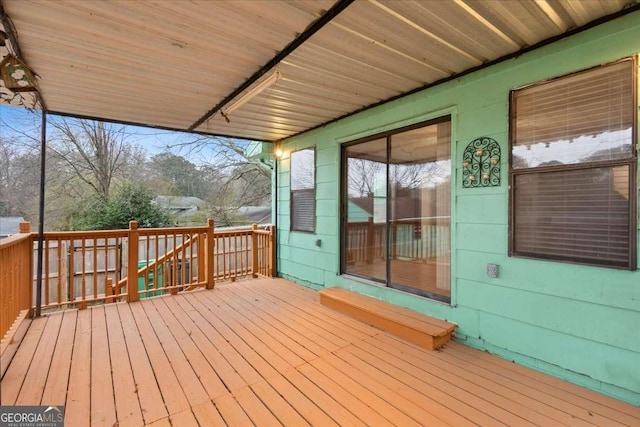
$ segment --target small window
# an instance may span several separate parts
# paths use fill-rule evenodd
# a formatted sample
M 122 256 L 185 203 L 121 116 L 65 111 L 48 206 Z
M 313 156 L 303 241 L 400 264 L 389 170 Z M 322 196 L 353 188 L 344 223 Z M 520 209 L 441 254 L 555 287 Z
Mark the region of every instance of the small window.
M 511 95 L 510 255 L 634 269 L 636 265 L 636 159 L 635 155 L 636 115 L 635 59 L 626 59 L 618 62 L 513 91 Z
M 308 148 L 291 153 L 291 230 L 296 231 L 315 232 L 315 148 Z

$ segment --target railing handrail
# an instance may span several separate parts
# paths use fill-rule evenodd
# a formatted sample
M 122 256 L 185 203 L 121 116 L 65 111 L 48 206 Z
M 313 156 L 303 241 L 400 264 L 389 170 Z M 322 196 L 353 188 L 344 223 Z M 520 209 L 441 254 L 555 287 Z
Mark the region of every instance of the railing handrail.
M 138 232 L 142 235 L 172 234 L 193 234 L 201 232 L 205 232 L 209 227 L 207 226 L 191 226 L 187 227 L 177 227 L 155 228 L 138 228 Z
M 33 240 L 33 233 L 19 233 L 12 235 L 1 240 L 0 241 L 0 249 L 4 249 L 20 243 L 26 240 Z
M 129 231 L 128 229 L 119 229 L 115 230 L 106 230 L 66 231 L 44 231 L 44 237 L 50 239 L 60 239 L 79 240 L 89 238 L 103 238 L 126 237 Z M 37 238 L 37 233 L 32 233 L 33 237 Z

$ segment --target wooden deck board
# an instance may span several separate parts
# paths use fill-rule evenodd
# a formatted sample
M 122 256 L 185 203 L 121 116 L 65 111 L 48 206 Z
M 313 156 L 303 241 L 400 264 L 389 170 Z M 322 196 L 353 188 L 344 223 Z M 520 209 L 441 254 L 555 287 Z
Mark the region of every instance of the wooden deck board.
M 220 354 L 221 358 L 219 364 L 225 370 L 232 369 L 242 380 L 241 387 L 245 385 L 257 382 L 261 380 L 261 376 L 253 367 L 213 326 L 208 322 L 206 317 L 198 310 L 199 306 L 191 305 L 192 301 L 188 298 L 179 298 L 177 302 L 198 328 L 203 336 L 207 339 L 216 352 Z
M 640 409 L 457 343 L 449 343 L 443 350 L 433 353 L 321 306 L 317 292 L 281 280 L 259 279 L 217 285 L 215 290 L 202 290 L 175 296 L 150 298 L 131 304 L 122 303 L 54 314 L 33 321 L 0 383 L 2 404 L 66 404 L 66 425 L 242 426 L 365 425 L 385 426 L 454 425 L 640 426 Z
M 453 381 L 443 380 L 426 372 L 420 372 L 420 367 L 415 367 L 414 371 L 409 374 L 400 368 L 407 368 L 404 355 L 400 358 L 396 357 L 392 362 L 386 359 L 382 351 L 376 348 L 363 346 L 347 349 L 348 353 L 382 372 L 383 384 L 393 385 L 396 380 L 406 386 L 420 391 L 421 396 L 415 395 L 415 402 L 444 420 L 455 425 L 469 425 L 475 423 L 483 425 L 509 425 L 524 424 L 523 420 L 519 419 L 517 415 L 505 410 L 501 407 L 493 408 L 490 414 L 481 411 L 486 408 L 487 403 L 482 397 L 482 389 L 469 390 Z M 431 402 L 439 402 L 435 406 Z M 465 419 L 458 419 L 461 415 Z M 464 401 L 458 400 L 463 397 Z M 427 401 L 423 402 L 426 396 Z
M 189 403 L 185 395 L 166 355 L 163 350 L 163 346 L 156 335 L 147 317 L 141 304 L 129 304 L 152 368 L 154 377 L 158 384 L 169 415 L 181 412 L 189 408 Z
M 494 394 L 500 395 L 544 415 L 550 420 L 556 420 L 560 423 L 578 426 L 588 426 L 593 425 L 588 421 L 593 418 L 586 411 L 582 414 L 572 405 L 563 405 L 563 401 L 552 398 L 544 393 L 532 389 L 524 384 L 512 381 L 507 381 L 500 375 L 492 373 L 474 365 L 456 360 L 450 356 L 446 362 L 441 361 L 438 354 L 433 356 L 428 365 L 433 367 L 433 371 L 443 374 L 450 379 L 453 375 L 456 384 L 464 385 L 465 381 L 470 381 L 485 390 L 485 398 L 487 402 L 484 406 L 493 401 L 490 397 Z M 414 359 L 412 367 L 418 364 L 424 365 L 423 359 Z M 553 421 L 546 421 L 547 424 Z M 461 382 L 456 381 L 460 378 Z
M 267 382 L 263 381 L 250 387 L 256 395 L 282 423 L 284 425 L 299 426 L 303 426 L 308 424 L 302 416 L 288 403 L 286 399 L 272 388 Z
M 113 426 L 117 421 L 113 383 L 112 368 L 109 351 L 108 333 L 107 329 L 105 308 L 102 306 L 91 309 L 91 316 L 91 389 L 90 397 L 91 401 L 91 426 Z M 117 371 L 119 367 L 115 366 L 113 370 Z
M 333 396 L 328 395 L 323 389 L 319 387 L 303 375 L 297 370 L 292 370 L 284 374 L 285 378 L 311 401 L 320 408 L 340 425 L 343 426 L 347 425 L 352 426 L 365 426 L 365 423 L 361 421 L 358 417 L 350 412 L 339 402 L 335 400 Z
M 330 377 L 311 365 L 307 364 L 299 369 L 300 373 L 302 374 L 310 381 L 322 390 L 331 390 L 331 397 L 342 404 L 345 408 L 353 414 L 366 425 L 373 426 L 381 426 L 392 425 L 389 421 L 361 400 L 360 396 L 354 395 L 339 385 Z
M 370 389 L 361 383 L 355 380 L 335 367 L 324 359 L 318 359 L 309 364 L 314 368 L 328 376 L 339 386 L 353 396 L 355 396 L 370 407 L 371 411 L 375 411 L 394 424 L 398 426 L 420 426 L 419 422 L 413 419 L 390 403 L 383 396 L 379 396 Z
M 260 305 L 255 305 L 244 299 L 242 294 L 230 293 L 224 300 L 226 304 L 233 308 L 249 321 L 261 328 L 264 333 L 269 335 L 278 341 L 278 346 L 288 350 L 282 352 L 283 357 L 287 357 L 287 362 L 292 366 L 297 366 L 305 362 L 313 359 L 317 357 L 317 353 L 314 353 L 299 343 L 300 337 L 296 334 L 291 334 L 292 330 L 283 321 L 266 310 Z
M 217 307 L 216 311 L 221 313 L 224 320 L 231 329 L 246 343 L 257 352 L 275 369 L 279 372 L 283 372 L 287 370 L 292 366 L 296 366 L 304 362 L 302 359 L 275 339 L 270 334 L 265 333 L 262 325 L 251 320 L 239 313 L 237 309 L 228 305 L 225 299 L 220 298 L 220 293 L 204 293 L 209 299 Z
M 359 334 L 354 334 L 353 331 L 347 328 L 342 328 L 334 323 L 326 317 L 316 317 L 307 310 L 314 305 L 305 304 L 295 305 L 287 304 L 271 295 L 264 293 L 257 292 L 267 303 L 268 307 L 273 310 L 277 310 L 278 314 L 289 322 L 301 327 L 299 328 L 306 333 L 308 338 L 323 346 L 324 351 L 333 351 L 348 344 L 352 340 L 364 338 L 364 336 Z
M 70 310 L 64 313 L 59 335 L 54 354 L 52 359 L 51 366 L 41 401 L 54 406 L 58 406 L 65 405 L 66 401 L 67 392 L 71 359 L 78 315 L 76 310 Z
M 434 416 L 400 394 L 397 389 L 392 388 L 395 384 L 390 387 L 381 383 L 376 375 L 372 376 L 367 372 L 367 367 L 353 365 L 352 360 L 341 358 L 335 355 L 332 355 L 324 358 L 329 364 L 344 374 L 373 392 L 379 397 L 385 400 L 416 422 L 421 425 L 428 423 L 428 425 L 439 426 L 446 425 L 443 421 Z
M 169 418 L 172 426 L 189 427 L 199 427 L 199 424 L 191 410 L 187 410 L 171 416 Z
M 607 426 L 616 423 L 624 425 L 640 425 L 640 408 L 632 406 L 581 387 L 576 387 L 571 384 L 553 377 L 526 368 L 496 357 L 491 356 L 485 352 L 469 351 L 458 343 L 455 347 L 461 357 L 469 356 L 475 360 L 482 360 L 478 367 L 498 374 L 522 384 L 528 385 L 572 406 L 582 409 L 581 416 L 586 417 L 591 421 L 595 414 L 602 415 Z
M 252 426 L 253 424 L 248 416 L 232 395 L 227 395 L 216 400 L 215 405 L 228 426 Z
M 43 393 L 60 330 L 63 316 L 57 315 L 49 318 L 46 325 L 41 338 L 35 351 L 38 355 L 31 363 L 18 397 L 16 400 L 16 405 L 26 405 L 30 402 L 40 402 L 42 397 Z
M 227 390 L 234 390 L 246 386 L 246 382 L 242 378 L 214 345 L 209 340 L 198 326 L 183 310 L 176 299 L 169 299 L 169 301 L 165 300 L 165 303 L 170 302 L 174 304 L 167 304 L 168 308 L 171 310 L 177 321 L 188 335 L 210 365 L 215 371 L 225 386 Z
M 285 323 L 288 327 L 286 331 L 294 336 L 317 356 L 337 349 L 340 347 L 331 341 L 331 336 L 328 340 L 326 335 L 322 337 L 316 333 L 315 327 L 300 316 L 293 314 L 288 310 L 277 304 L 272 303 L 268 298 L 255 293 L 254 295 L 259 298 L 260 304 L 254 304 L 253 308 L 264 306 L 264 309 L 274 313 L 273 319 L 277 316 L 277 321 Z
M 255 425 L 273 426 L 274 427 L 282 425 L 275 415 L 268 408 L 255 394 L 248 386 L 235 392 L 234 395 L 237 401 Z
M 370 362 L 381 370 L 420 392 L 431 400 L 445 406 L 471 421 L 480 425 L 502 425 L 506 426 L 511 424 L 499 421 L 495 416 L 495 412 L 489 413 L 484 413 L 486 402 L 482 398 L 472 394 L 460 387 L 453 381 L 445 381 L 427 371 L 423 371 L 423 366 L 409 364 L 404 354 L 400 357 L 390 355 L 372 346 L 367 346 L 363 343 L 357 343 L 353 353 L 365 361 Z M 393 349 L 398 351 L 398 346 Z
M 1 383 L 0 402 L 3 405 L 14 405 L 17 399 L 23 384 L 30 365 L 35 356 L 37 347 L 48 320 L 45 316 L 34 320 L 31 324 L 27 333 L 16 353 L 10 366 L 5 373 Z
M 315 304 L 319 301 L 318 293 L 310 289 L 297 286 L 301 289 L 294 289 L 287 287 L 280 289 L 264 287 L 258 289 L 262 292 L 269 295 L 284 305 L 297 312 L 301 310 L 322 321 L 332 325 L 334 331 L 338 330 L 345 332 L 349 335 L 355 335 L 359 338 L 366 336 L 376 335 L 379 330 L 363 323 L 326 308 L 319 304 Z
M 144 420 L 147 424 L 168 417 L 168 413 L 164 403 L 160 389 L 148 357 L 147 352 L 135 323 L 129 304 L 124 303 L 116 305 L 121 320 L 122 328 L 127 347 L 129 359 L 131 364 L 132 372 L 136 387 L 137 396 L 141 407 Z
M 109 333 L 109 351 L 113 369 L 118 370 L 118 375 L 112 375 L 117 418 L 119 427 L 143 425 L 143 418 L 136 385 L 131 366 L 122 327 L 122 323 L 119 315 L 117 306 L 112 304 L 105 306 L 105 311 L 107 322 L 107 326 Z
M 192 408 L 194 415 L 200 426 L 221 427 L 225 427 L 226 423 L 225 422 L 213 403 L 214 402 L 207 402 L 203 404 L 199 405 Z
M 188 402 L 192 406 L 209 401 L 208 395 L 204 387 L 190 363 L 181 346 L 171 332 L 164 321 L 169 319 L 164 319 L 157 310 L 155 305 L 152 299 L 146 299 L 141 304 L 153 329 L 157 337 L 161 343 L 162 347 Z
M 205 390 L 210 400 L 211 400 L 229 393 L 225 385 L 219 377 L 216 372 L 191 339 L 187 331 L 185 331 L 181 324 L 169 309 L 167 304 L 174 304 L 171 298 L 152 298 L 154 306 L 173 335 L 176 344 L 182 351 L 186 359 L 183 359 L 189 364 Z M 176 357 L 170 357 L 173 365 Z M 186 377 L 187 381 L 194 379 Z
M 184 296 L 200 311 L 211 326 L 218 330 L 223 339 L 229 343 L 241 357 L 248 361 L 255 371 L 259 374 L 257 380 L 277 374 L 277 370 L 257 351 L 242 339 L 242 335 L 249 336 L 244 329 L 237 332 L 232 329 L 225 320 L 224 313 L 220 313 L 215 306 L 211 308 L 211 303 L 200 295 L 186 295 Z M 234 324 L 232 321 L 228 323 Z
M 91 404 L 91 399 L 89 398 L 91 391 L 91 352 L 92 332 L 91 328 L 92 318 L 91 314 L 92 310 L 83 310 L 78 312 L 69 376 L 65 413 L 65 422 L 67 425 L 80 426 L 90 426 Z
M 269 383 L 281 396 L 285 397 L 290 405 L 305 418 L 308 423 L 319 426 L 338 426 L 338 424 L 325 412 L 320 408 L 308 397 L 287 380 L 285 377 L 278 375 L 269 379 Z

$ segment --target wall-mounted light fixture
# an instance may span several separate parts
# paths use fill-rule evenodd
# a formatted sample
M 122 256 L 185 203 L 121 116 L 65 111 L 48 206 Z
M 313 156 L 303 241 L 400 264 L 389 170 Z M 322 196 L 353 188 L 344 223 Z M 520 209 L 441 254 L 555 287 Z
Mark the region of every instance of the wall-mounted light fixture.
M 228 105 L 221 109 L 220 113 L 227 123 L 230 121 L 228 115 L 262 92 L 276 83 L 280 79 L 281 75 L 279 71 L 276 71 L 246 92 Z
M 274 150 L 274 156 L 277 158 L 281 158 L 283 154 L 283 150 L 278 146 L 276 146 Z
M 15 92 L 27 92 L 38 91 L 37 81 L 33 72 L 29 67 L 14 56 L 9 53 L 0 63 L 0 75 L 4 83 L 5 87 Z

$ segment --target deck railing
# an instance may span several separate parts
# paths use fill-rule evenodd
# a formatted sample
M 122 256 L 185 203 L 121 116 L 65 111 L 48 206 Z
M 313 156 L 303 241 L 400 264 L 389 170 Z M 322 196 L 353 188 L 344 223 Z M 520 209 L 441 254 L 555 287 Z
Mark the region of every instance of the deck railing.
M 385 222 L 375 223 L 371 216 L 367 222 L 347 222 L 346 233 L 347 263 L 371 263 L 375 260 L 386 258 L 387 242 L 386 233 L 390 232 L 390 258 L 420 259 L 431 258 L 450 251 L 449 239 L 450 231 L 450 219 L 446 217 L 396 220 L 388 224 Z
M 13 235 L 0 241 L 0 338 L 4 337 L 19 319 L 29 315 L 32 304 L 32 288 L 29 284 L 33 268 L 33 241 L 28 222 L 20 225 L 20 234 Z M 7 342 L 3 341 L 0 350 L 0 355 L 5 352 Z
M 41 290 L 42 311 L 75 307 L 83 309 L 90 305 L 120 301 L 136 301 L 145 297 L 183 292 L 203 287 L 213 288 L 216 280 L 233 280 L 246 276 L 273 276 L 274 236 L 273 226 L 228 230 L 214 230 L 213 220 L 209 220 L 206 226 L 151 229 L 139 228 L 133 220 L 129 229 L 92 231 L 48 232 L 44 234 L 42 283 Z M 0 241 L 0 338 L 4 335 L 23 310 L 31 311 L 35 306 L 35 297 L 37 286 L 34 268 L 37 258 L 36 244 L 38 235 L 28 230 L 28 223 L 24 223 L 24 233 Z

